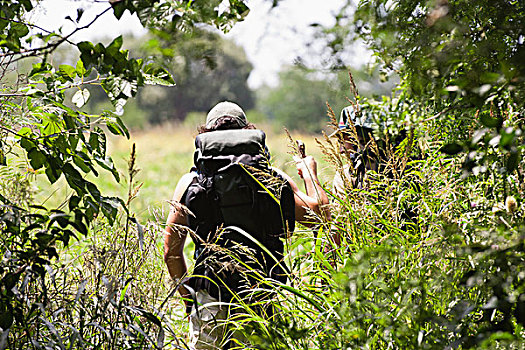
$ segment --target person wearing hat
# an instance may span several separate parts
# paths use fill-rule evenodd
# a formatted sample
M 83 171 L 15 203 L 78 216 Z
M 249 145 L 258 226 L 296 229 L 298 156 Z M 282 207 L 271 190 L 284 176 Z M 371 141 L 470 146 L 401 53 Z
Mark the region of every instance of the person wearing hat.
M 306 193 L 302 192 L 290 177 L 282 171 L 269 166 L 269 152 L 265 144 L 265 134 L 248 121 L 242 108 L 234 103 L 226 101 L 219 103 L 209 111 L 204 125 L 199 128 L 194 159 L 194 166 L 190 172 L 181 177 L 176 187 L 164 235 L 164 259 L 170 275 L 178 284 L 178 290 L 185 301 L 190 320 L 190 349 L 228 349 L 231 337 L 239 339 L 228 331 L 227 322 L 233 311 L 220 303 L 234 303 L 240 296 L 248 300 L 260 281 L 249 276 L 243 277 L 239 270 L 260 269 L 260 275 L 285 284 L 287 271 L 283 258 L 284 248 L 281 238 L 293 231 L 295 221 L 308 226 L 313 224 L 312 217 L 329 216 L 327 205 L 329 201 L 317 177 L 317 163 L 311 156 L 295 159 L 298 172 L 305 184 Z M 187 269 L 183 249 L 189 227 L 192 232 L 191 237 L 195 244 L 195 264 L 192 278 L 186 279 Z M 237 260 L 221 255 L 221 251 L 212 251 L 213 244 L 229 249 L 239 256 Z M 228 266 L 218 268 L 215 263 L 228 260 Z M 241 245 L 247 247 L 251 255 L 247 256 Z M 237 271 L 233 266 L 241 265 Z
M 338 125 L 338 129 L 328 136 L 337 138 L 340 144 L 340 152 L 347 154 L 353 164 L 345 165 L 342 172 L 337 172 L 334 177 L 333 183 L 333 187 L 336 193 L 344 193 L 347 188 L 362 188 L 365 180 L 367 170 L 372 170 L 377 171 L 378 163 L 373 147 L 374 142 L 373 133 L 374 125 L 371 116 L 361 110 L 359 105 L 353 104 L 343 108 Z

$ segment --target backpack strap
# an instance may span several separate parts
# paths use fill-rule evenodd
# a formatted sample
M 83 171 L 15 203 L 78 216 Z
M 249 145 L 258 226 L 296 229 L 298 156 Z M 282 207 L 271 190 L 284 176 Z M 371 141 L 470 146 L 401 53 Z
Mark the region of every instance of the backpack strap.
M 188 190 L 189 186 L 197 181 L 198 175 L 196 171 L 192 168 L 192 170 L 188 173 L 182 177 L 177 185 L 184 189 L 184 191 L 179 192 L 182 193 L 181 197 L 177 199 L 180 203 L 183 203 L 185 197 Z

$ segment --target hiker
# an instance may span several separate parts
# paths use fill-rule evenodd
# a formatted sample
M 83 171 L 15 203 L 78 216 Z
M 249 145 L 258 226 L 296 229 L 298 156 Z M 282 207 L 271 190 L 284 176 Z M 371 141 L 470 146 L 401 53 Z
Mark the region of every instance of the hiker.
M 340 142 L 340 153 L 347 153 L 352 163 L 345 165 L 342 173 L 337 171 L 333 181 L 333 188 L 336 193 L 343 193 L 348 186 L 344 183 L 350 185 L 350 188 L 363 188 L 367 170 L 378 171 L 378 162 L 379 158 L 374 149 L 373 123 L 371 117 L 363 112 L 357 104 L 343 108 L 338 125 L 338 129 L 331 134 L 330 137 L 337 137 Z
M 369 170 L 379 173 L 384 180 L 399 178 L 409 166 L 399 166 L 400 172 L 395 168 L 399 159 L 392 156 L 396 149 L 407 137 L 407 132 L 403 127 L 394 134 L 386 138 L 387 132 L 383 130 L 383 136 L 376 139 L 373 132 L 379 127 L 379 123 L 373 120 L 370 112 L 365 111 L 357 103 L 343 108 L 337 130 L 329 137 L 337 137 L 340 142 L 340 153 L 347 153 L 351 163 L 344 166 L 342 172 L 338 171 L 334 176 L 333 185 L 334 193 L 341 195 L 350 189 L 363 189 L 366 185 L 366 177 Z M 404 223 L 398 227 L 405 231 L 411 227 L 417 227 L 419 223 L 417 206 L 407 205 L 400 209 L 400 220 Z M 412 186 L 415 190 L 419 191 L 418 179 L 414 179 Z M 416 158 L 410 157 L 405 160 L 404 165 L 408 161 Z
M 185 300 L 190 320 L 190 349 L 226 349 L 228 337 L 226 327 L 220 326 L 232 310 L 218 302 L 227 303 L 238 301 L 239 296 L 248 300 L 259 300 L 249 292 L 255 290 L 262 278 L 268 277 L 282 283 L 286 282 L 287 269 L 282 260 L 284 250 L 282 238 L 294 231 L 295 220 L 308 226 L 313 224 L 312 216 L 328 215 L 328 199 L 317 178 L 317 164 L 313 157 L 294 158 L 298 172 L 305 184 L 306 193 L 302 192 L 287 174 L 269 165 L 269 152 L 265 145 L 265 133 L 248 122 L 244 112 L 237 104 L 230 102 L 220 102 L 208 112 L 205 125 L 201 126 L 195 142 L 194 168 L 179 180 L 174 193 L 172 209 L 168 217 L 164 237 L 164 256 L 171 278 L 179 282 L 186 277 L 187 271 L 183 250 L 189 227 L 195 246 L 195 266 L 192 278 L 181 283 L 178 290 Z

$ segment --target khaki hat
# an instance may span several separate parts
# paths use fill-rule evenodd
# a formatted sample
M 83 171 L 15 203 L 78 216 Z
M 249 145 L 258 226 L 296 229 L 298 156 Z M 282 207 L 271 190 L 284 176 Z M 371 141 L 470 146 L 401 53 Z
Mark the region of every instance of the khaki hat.
M 373 129 L 373 122 L 370 116 L 366 115 L 363 110 L 360 110 L 359 117 L 356 113 L 355 108 L 359 108 L 358 106 L 354 107 L 354 105 L 350 105 L 342 109 L 340 119 L 338 125 L 338 129 L 328 136 L 332 137 L 336 135 L 340 132 L 346 129 L 350 128 L 350 120 L 354 126 L 364 128 Z
M 232 102 L 225 101 L 219 103 L 210 110 L 207 115 L 205 128 L 210 129 L 214 129 L 216 123 L 220 118 L 225 117 L 231 117 L 235 119 L 239 125 L 240 128 L 247 126 L 248 122 L 245 114 L 242 108 L 236 104 Z

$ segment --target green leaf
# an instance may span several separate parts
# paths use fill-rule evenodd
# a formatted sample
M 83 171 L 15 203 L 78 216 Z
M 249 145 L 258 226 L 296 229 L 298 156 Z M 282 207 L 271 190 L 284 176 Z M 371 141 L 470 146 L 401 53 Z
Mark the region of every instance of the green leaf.
M 510 154 L 507 160 L 506 169 L 508 173 L 510 173 L 514 171 L 518 167 L 520 160 L 520 155 L 519 151 L 516 150 L 516 151 L 510 153 Z
M 120 20 L 120 19 L 127 8 L 126 4 L 122 1 L 118 1 L 120 2 L 114 2 L 110 4 L 112 5 L 115 17 Z
M 94 152 L 100 153 L 100 148 L 99 135 L 97 132 L 93 131 L 90 134 L 88 143 L 91 148 L 91 151 Z
M 73 196 L 70 197 L 68 205 L 69 210 L 72 211 L 77 208 L 80 202 L 81 198 L 73 195 Z
M 35 147 L 36 148 L 32 148 L 28 153 L 28 156 L 30 160 L 31 167 L 35 170 L 37 170 L 41 168 L 45 163 L 46 165 L 46 158 L 44 154 L 43 154 Z
M 81 53 L 80 58 L 80 59 L 83 63 L 84 67 L 88 68 L 92 66 L 97 62 L 98 57 L 99 56 L 94 54 L 94 47 L 92 43 L 87 41 L 84 41 L 77 44 L 77 47 Z
M 95 154 L 94 158 L 97 163 L 98 164 L 103 168 L 111 172 L 118 183 L 120 180 L 119 174 L 113 163 L 112 159 L 109 157 L 101 157 Z
M 52 184 L 56 182 L 60 177 L 62 173 L 62 171 L 55 160 L 53 159 L 49 159 L 47 165 L 46 163 L 46 168 L 45 172 L 48 179 Z
M 89 144 L 92 150 L 92 152 L 94 152 L 103 157 L 106 155 L 106 136 L 103 130 L 99 127 L 95 127 L 95 128 L 90 134 L 89 140 Z
M 484 113 L 480 115 L 480 122 L 485 126 L 491 128 L 500 128 L 503 122 L 503 118 L 499 117 L 495 118 L 493 118 L 488 115 Z
M 118 198 L 112 197 L 103 197 L 100 202 L 99 201 L 101 210 L 104 215 L 108 220 L 112 226 L 116 218 L 118 211 L 119 203 Z
M 514 129 L 510 128 L 507 129 L 509 130 L 502 129 L 500 135 L 501 135 L 500 142 L 499 141 L 500 146 L 505 147 L 509 146 L 513 143 L 516 138 L 516 134 Z
M 4 152 L 2 148 L 0 148 L 0 166 L 6 166 L 7 164 L 7 159 Z
M 155 63 L 150 63 L 143 68 L 143 75 L 145 84 L 153 85 L 174 86 L 175 82 L 173 78 L 169 72 L 165 69 L 159 65 Z
M 137 91 L 138 85 L 137 81 L 132 81 L 112 76 L 110 76 L 102 81 L 102 86 L 106 92 L 111 101 L 114 106 L 122 105 L 123 106 L 128 98 L 136 95 Z
M 79 196 L 83 195 L 85 192 L 85 187 L 86 181 L 82 177 L 80 173 L 71 165 L 71 164 L 67 163 L 63 166 L 62 170 L 65 176 L 66 180 L 71 188 L 75 190 Z
M 86 104 L 90 96 L 90 94 L 89 90 L 85 88 L 85 89 L 77 91 L 72 98 L 72 102 L 79 108 L 80 108 Z
M 76 121 L 79 122 L 78 115 L 79 117 L 79 113 L 71 108 L 58 101 L 56 101 L 54 100 L 49 102 L 61 109 L 62 109 L 69 115 L 73 117 L 75 117 Z M 87 124 L 87 121 L 84 121 L 85 124 Z M 88 125 L 82 125 L 86 127 Z
M 32 131 L 31 130 L 29 127 L 22 127 L 18 132 L 17 136 L 25 136 L 30 135 Z
M 34 64 L 33 65 L 31 72 L 29 73 L 29 77 L 32 78 L 36 77 L 38 75 L 49 73 L 51 73 L 52 69 L 53 69 L 51 65 L 47 63 L 43 62 L 38 63 Z
M 122 35 L 120 35 L 111 42 L 107 48 L 108 52 L 110 49 L 111 51 L 116 50 L 117 52 L 121 49 L 123 42 L 123 40 Z
M 107 120 L 106 121 L 106 126 L 107 126 L 109 131 L 114 134 L 117 135 L 122 135 L 121 132 L 118 127 L 118 124 L 115 123 L 111 121 Z
M 25 24 L 12 22 L 11 25 L 9 32 L 9 35 L 12 36 L 16 36 L 17 38 L 21 38 L 25 36 L 29 33 L 29 29 L 28 28 Z
M 97 202 L 92 198 L 88 196 L 84 197 L 84 203 L 86 206 L 84 213 L 85 213 L 86 221 L 90 222 L 91 221 L 95 218 L 95 214 L 97 214 L 99 210 L 100 206 L 98 202 Z
M 30 150 L 36 147 L 36 146 L 34 142 L 25 137 L 20 139 L 20 146 L 26 150 L 27 152 L 32 151 Z
M 455 155 L 463 151 L 463 146 L 458 143 L 454 142 L 452 142 L 441 147 L 440 151 L 443 153 L 450 155 Z
M 121 294 L 119 300 L 119 301 L 121 304 L 123 300 L 124 301 L 126 293 L 133 279 L 133 278 L 130 277 L 125 283 L 125 287 L 122 289 Z
M 43 123 L 42 128 L 41 126 L 42 135 L 47 136 L 56 136 L 62 131 L 61 126 L 60 124 L 55 121 L 51 120 L 50 121 Z
M 123 135 L 125 135 L 128 140 L 130 136 L 128 129 L 127 128 L 120 117 L 116 117 L 116 120 L 120 130 Z
M 19 52 L 20 50 L 20 43 L 17 41 L 19 40 L 0 40 L 0 47 L 5 47 L 9 50 L 13 51 L 14 52 Z
M 96 185 L 88 181 L 86 181 L 86 186 L 89 192 L 94 199 L 98 201 L 101 197 L 101 194 L 99 190 L 96 186 Z
M 74 67 L 72 66 L 63 64 L 59 66 L 59 75 L 63 77 L 67 80 L 72 82 L 76 74 L 76 71 Z
M 63 233 L 62 237 L 59 238 L 59 240 L 63 242 L 66 247 L 69 243 L 71 236 L 72 236 L 76 238 L 76 235 L 70 230 L 64 230 Z M 73 224 L 72 222 L 69 224 Z
M 84 64 L 82 60 L 78 60 L 75 69 L 76 73 L 78 77 L 86 77 L 90 73 L 84 66 Z
M 94 46 L 91 42 L 87 41 L 83 41 L 79 43 L 78 42 L 77 47 L 81 53 L 91 53 L 92 49 L 93 51 Z
M 116 135 L 127 136 L 125 137 L 129 139 L 129 132 L 125 125 L 122 121 L 118 116 L 114 116 L 110 117 L 106 117 L 106 127 L 107 125 L 109 131 Z
M 237 0 L 230 0 L 230 10 L 232 13 L 235 12 L 239 15 L 241 19 L 243 19 L 249 14 L 250 10 L 247 5 L 243 1 Z
M 80 151 L 76 151 L 73 160 L 76 166 L 80 168 L 84 173 L 89 173 L 87 172 L 93 171 L 94 175 L 96 176 L 98 175 L 91 163 L 91 159 L 84 153 Z
M 88 221 L 88 217 L 82 210 L 78 209 L 77 209 L 73 212 L 75 212 L 75 219 L 72 225 L 79 232 L 84 235 L 87 235 L 88 231 L 86 226 L 83 221 L 83 220 Z M 80 200 L 79 196 L 77 198 Z
M 23 5 L 26 12 L 28 12 L 32 10 L 33 8 L 33 3 L 32 5 L 31 0 L 19 0 L 19 3 Z M 4 329 L 6 329 L 5 327 Z
M 8 273 L 4 276 L 3 277 L 1 281 L 4 288 L 8 290 L 12 289 L 18 282 L 20 279 L 22 273 L 21 271 L 19 272 L 14 273 L 12 272 Z
M 492 84 L 497 83 L 498 79 L 500 79 L 501 75 L 497 73 L 488 71 L 484 72 L 480 75 L 480 81 L 484 83 Z
M 55 210 L 53 214 L 49 217 L 49 221 L 48 226 L 50 228 L 55 221 L 63 228 L 67 227 L 69 223 L 69 220 L 70 216 L 64 212 L 59 210 Z
M 11 308 L 7 308 L 7 310 L 0 312 L 0 327 L 4 330 L 6 330 L 10 328 L 13 323 L 14 320 L 13 311 Z
M 51 39 L 55 38 L 59 38 L 59 35 L 55 33 L 50 33 L 45 35 L 40 33 L 36 34 L 36 37 L 40 39 L 45 43 L 48 43 Z
M 75 130 L 76 128 L 76 126 L 72 116 L 68 113 L 64 113 L 63 115 L 63 119 L 67 129 L 71 131 Z

